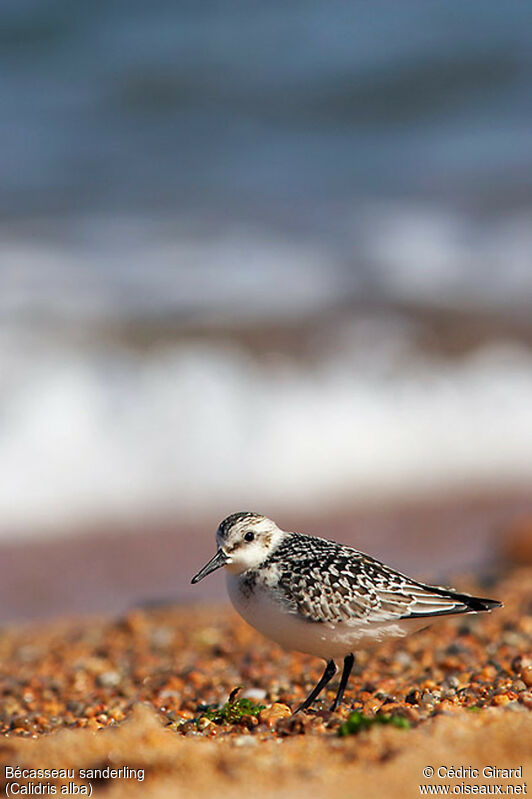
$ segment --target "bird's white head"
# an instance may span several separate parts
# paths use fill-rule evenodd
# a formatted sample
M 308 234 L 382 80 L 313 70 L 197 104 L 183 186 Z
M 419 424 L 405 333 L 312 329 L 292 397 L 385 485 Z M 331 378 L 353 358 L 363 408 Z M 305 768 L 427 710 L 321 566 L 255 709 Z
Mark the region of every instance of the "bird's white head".
M 192 583 L 196 583 L 215 570 L 223 566 L 233 573 L 239 574 L 258 567 L 267 559 L 270 554 L 278 545 L 285 534 L 273 521 L 259 514 L 248 512 L 239 512 L 229 516 L 220 523 L 216 535 L 218 550 L 212 559 L 192 578 Z

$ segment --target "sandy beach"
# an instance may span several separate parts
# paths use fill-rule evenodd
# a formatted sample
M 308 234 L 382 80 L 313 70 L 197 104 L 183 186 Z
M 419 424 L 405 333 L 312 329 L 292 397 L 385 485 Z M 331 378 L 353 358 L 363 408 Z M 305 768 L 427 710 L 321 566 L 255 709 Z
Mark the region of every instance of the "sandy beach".
M 514 568 L 489 587 L 489 595 L 504 600 L 504 609 L 489 614 L 443 621 L 399 644 L 385 644 L 372 657 L 360 652 L 344 705 L 333 715 L 326 709 L 335 687 L 310 711 L 293 717 L 291 711 L 317 679 L 321 663 L 307 656 L 285 653 L 250 629 L 225 604 L 133 610 L 119 618 L 81 617 L 4 628 L 0 641 L 1 753 L 3 786 L 49 784 L 59 793 L 63 784 L 112 796 L 196 796 L 201 794 L 241 796 L 253 791 L 256 796 L 344 796 L 362 785 L 364 796 L 393 795 L 400 783 L 402 796 L 416 796 L 422 784 L 521 785 L 531 778 L 532 755 L 532 568 Z M 252 709 L 231 720 L 212 717 L 237 688 Z M 339 734 L 354 709 L 367 721 L 364 728 L 343 736 Z M 484 767 L 521 768 L 518 778 L 482 777 Z M 467 778 L 439 778 L 437 769 L 460 766 L 474 769 Z M 30 777 L 38 769 L 68 769 L 71 777 Z M 487 593 L 475 581 L 460 578 L 459 589 Z M 422 776 L 426 766 L 436 769 L 435 779 Z M 31 775 L 14 779 L 13 773 Z

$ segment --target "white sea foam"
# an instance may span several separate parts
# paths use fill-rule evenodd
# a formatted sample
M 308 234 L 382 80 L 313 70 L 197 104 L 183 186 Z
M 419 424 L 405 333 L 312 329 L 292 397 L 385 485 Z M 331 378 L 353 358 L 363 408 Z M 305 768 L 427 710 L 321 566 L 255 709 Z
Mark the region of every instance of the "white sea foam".
M 451 303 L 459 306 L 501 308 L 529 306 L 532 296 L 532 234 L 530 208 L 492 215 L 477 216 L 427 203 L 420 205 L 381 203 L 360 212 L 355 226 L 358 248 L 371 265 L 373 273 L 388 296 L 435 304 Z
M 171 314 L 194 319 L 208 315 L 235 321 L 290 317 L 312 313 L 357 297 L 360 291 L 387 298 L 466 307 L 521 308 L 532 303 L 532 247 L 531 208 L 480 216 L 432 204 L 364 203 L 338 211 L 332 226 L 281 232 L 270 227 L 202 218 L 154 219 L 146 217 L 103 219 L 97 217 L 41 222 L 18 232 L 2 231 L 0 237 L 0 321 L 49 317 L 87 320 Z
M 334 255 L 316 244 L 247 227 L 233 226 L 223 230 L 206 221 L 184 224 L 133 218 L 109 221 L 89 219 L 68 222 L 69 235 L 66 239 L 52 222 L 45 226 L 46 236 L 20 238 L 5 232 L 0 240 L 0 319 L 56 318 L 90 322 L 99 319 L 125 319 L 136 316 L 157 317 L 166 314 L 178 315 L 181 320 L 206 316 L 243 321 L 251 319 L 289 316 L 321 310 L 344 296 L 345 286 Z
M 393 367 L 397 343 L 390 359 L 382 349 L 371 360 L 348 349 L 313 367 L 272 360 L 263 365 L 237 349 L 176 346 L 148 357 L 117 350 L 78 352 L 34 341 L 28 359 L 3 357 L 0 435 L 0 531 L 31 535 L 44 534 L 63 525 L 78 527 L 98 519 L 130 519 L 139 513 L 212 514 L 218 517 L 236 508 L 251 507 L 269 511 L 303 502 L 309 509 L 338 500 L 364 501 L 392 496 L 419 495 L 428 490 L 522 483 L 532 477 L 532 354 L 514 347 L 489 349 L 458 362 L 430 362 L 413 358 Z
M 214 334 L 199 345 L 178 336 L 143 353 L 103 335 L 92 335 L 101 320 L 141 320 L 144 325 L 166 313 L 181 324 L 188 319 L 273 320 L 311 314 L 349 299 L 364 282 L 364 268 L 346 268 L 346 255 L 370 264 L 388 297 L 497 306 L 529 303 L 531 238 L 521 215 L 466 234 L 457 218 L 426 209 L 387 208 L 375 210 L 355 229 L 359 250 L 355 253 L 351 227 L 336 250 L 325 236 L 316 242 L 251 230 L 200 225 L 138 222 L 69 224 L 68 238 L 41 227 L 33 236 L 3 236 L 0 276 L 0 534 L 38 535 L 63 526 L 79 529 L 98 519 L 128 519 L 140 513 L 222 514 L 245 506 L 274 512 L 276 507 L 303 503 L 310 508 L 339 500 L 363 501 L 440 489 L 522 483 L 532 477 L 532 353 L 518 344 L 500 344 L 452 361 L 416 352 L 407 327 L 357 321 L 316 353 L 313 364 L 274 354 L 256 360 L 242 349 L 218 343 Z M 73 321 L 85 331 L 72 340 Z M 489 255 L 491 268 L 478 273 Z

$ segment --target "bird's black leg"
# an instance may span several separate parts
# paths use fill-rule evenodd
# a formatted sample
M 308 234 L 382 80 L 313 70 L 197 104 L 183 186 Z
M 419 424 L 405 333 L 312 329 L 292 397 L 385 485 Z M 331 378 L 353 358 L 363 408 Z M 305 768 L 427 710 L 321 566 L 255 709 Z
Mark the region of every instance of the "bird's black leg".
M 354 662 L 354 656 L 352 653 L 344 658 L 344 665 L 339 687 L 335 699 L 330 708 L 331 711 L 335 711 L 342 701 L 343 697 Z
M 336 674 L 337 668 L 335 663 L 332 659 L 327 662 L 323 675 L 315 687 L 304 701 L 304 702 L 300 704 L 294 712 L 295 713 L 308 708 L 334 676 Z

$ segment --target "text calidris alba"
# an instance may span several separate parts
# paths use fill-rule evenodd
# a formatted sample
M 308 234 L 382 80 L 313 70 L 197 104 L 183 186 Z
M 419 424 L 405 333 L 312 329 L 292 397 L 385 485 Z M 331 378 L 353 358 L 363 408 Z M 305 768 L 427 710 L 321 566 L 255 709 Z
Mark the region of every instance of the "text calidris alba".
M 390 638 L 400 638 L 426 626 L 437 617 L 485 611 L 502 606 L 499 601 L 458 593 L 447 588 L 430 586 L 409 578 L 378 561 L 350 547 L 325 539 L 281 530 L 273 521 L 259 514 L 239 511 L 220 522 L 217 532 L 217 553 L 191 580 L 195 583 L 222 566 L 226 568 L 228 591 L 234 607 L 249 624 L 284 648 L 296 650 L 323 658 L 326 662 L 325 670 L 317 685 L 296 711 L 308 708 L 338 670 L 334 659 L 344 658 L 343 674 L 331 710 L 336 709 L 342 700 L 357 650 Z

